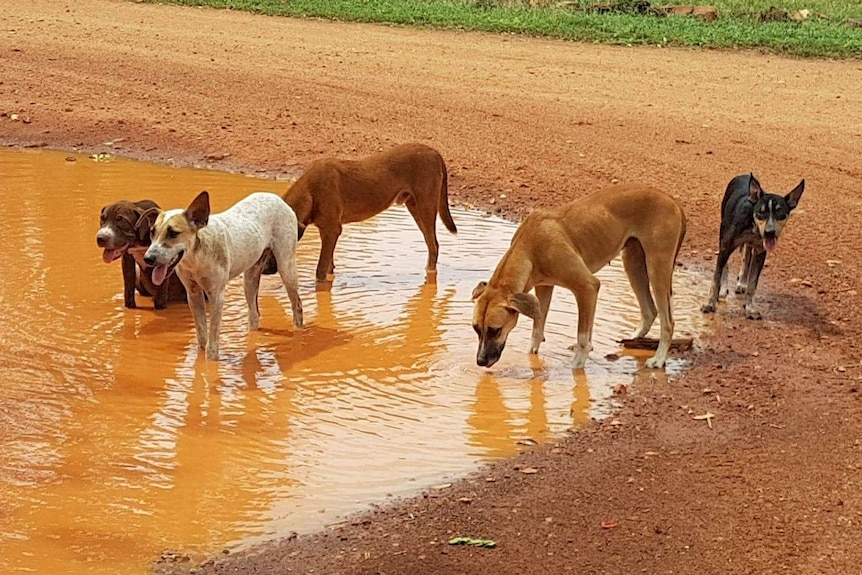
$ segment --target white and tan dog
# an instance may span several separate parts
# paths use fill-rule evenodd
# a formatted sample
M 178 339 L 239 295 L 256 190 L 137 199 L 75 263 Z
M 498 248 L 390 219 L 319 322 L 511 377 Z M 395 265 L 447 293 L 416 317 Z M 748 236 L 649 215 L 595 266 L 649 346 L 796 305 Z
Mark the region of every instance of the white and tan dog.
M 303 312 L 298 290 L 295 252 L 298 232 L 296 216 L 291 208 L 276 194 L 261 192 L 252 193 L 224 212 L 210 216 L 209 194 L 203 190 L 186 209 L 160 211 L 151 230 L 151 244 L 144 257 L 146 263 L 153 266 L 153 282 L 158 286 L 175 270 L 188 293 L 188 302 L 194 318 L 199 347 L 206 350 L 207 359 L 219 359 L 219 332 L 226 288 L 231 279 L 243 273 L 245 296 L 249 309 L 248 330 L 257 330 L 260 318 L 258 295 L 261 272 L 270 252 L 276 260 L 279 272 L 291 303 L 294 325 L 301 328 L 303 321 Z M 205 294 L 210 306 L 210 323 L 207 331 Z
M 656 354 L 645 363 L 648 368 L 664 367 L 674 328 L 671 306 L 672 280 L 676 257 L 685 234 L 685 217 L 681 208 L 673 199 L 656 189 L 642 185 L 616 185 L 554 210 L 535 210 L 528 215 L 515 233 L 509 249 L 498 265 L 489 282 L 481 282 L 473 291 L 474 308 L 473 327 L 479 337 L 477 365 L 489 367 L 499 360 L 509 333 L 516 325 L 519 313 L 534 319 L 530 352 L 536 354 L 544 336 L 544 328 L 554 286 L 561 286 L 573 291 L 578 307 L 577 345 L 572 367 L 582 368 L 592 348 L 591 336 L 600 282 L 593 274 L 605 266 L 622 251 L 623 264 L 641 309 L 641 324 L 634 337 L 643 337 L 648 333 L 658 313 L 661 323 L 660 339 Z M 535 287 L 536 295 L 526 293 Z

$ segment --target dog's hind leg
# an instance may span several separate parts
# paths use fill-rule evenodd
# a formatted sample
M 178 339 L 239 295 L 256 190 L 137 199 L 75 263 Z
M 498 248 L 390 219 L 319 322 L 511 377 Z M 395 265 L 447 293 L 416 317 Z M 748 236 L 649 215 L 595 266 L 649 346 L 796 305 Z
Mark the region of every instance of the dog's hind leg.
M 258 264 L 250 268 L 243 273 L 244 291 L 245 296 L 248 307 L 248 327 L 249 331 L 254 331 L 259 328 L 260 318 L 260 313 L 258 301 L 259 286 L 262 272 L 265 262 L 259 262 Z
M 653 324 L 657 315 L 657 309 L 651 293 L 646 260 L 642 245 L 637 239 L 632 238 L 627 241 L 622 251 L 622 261 L 631 286 L 636 296 L 641 311 L 641 323 L 638 329 L 632 337 L 636 339 L 646 336 Z
M 405 203 L 408 210 L 412 216 L 423 235 L 427 247 L 428 253 L 426 264 L 426 272 L 432 274 L 436 272 L 436 267 L 439 251 L 439 243 L 436 236 L 436 228 L 437 204 L 419 205 L 412 196 Z M 436 196 L 428 196 L 431 197 L 436 200 Z
M 756 291 L 767 254 L 765 250 L 754 253 L 752 249 L 747 280 L 744 309 L 746 314 L 746 319 L 758 320 L 762 319 L 762 314 L 754 307 L 753 299 Z
M 540 344 L 545 341 L 544 334 L 544 329 L 548 312 L 552 297 L 553 291 L 553 286 L 536 286 L 535 291 L 539 304 L 539 317 L 533 321 L 533 326 L 530 347 L 530 354 L 537 354 Z
M 735 289 L 735 294 L 742 294 L 746 293 L 747 287 L 751 273 L 752 263 L 752 247 L 745 245 L 739 248 L 743 255 L 743 262 L 737 279 L 737 283 Z
M 295 248 L 292 250 L 283 244 L 272 248 L 273 254 L 277 260 L 278 272 L 282 280 L 291 304 L 294 326 L 298 328 L 303 326 L 304 321 L 302 304 L 298 290 L 298 277 L 296 265 Z
M 342 232 L 342 225 L 338 222 L 334 224 L 326 226 L 319 226 L 321 238 L 321 247 L 319 259 L 316 271 L 316 282 L 325 282 L 329 280 L 328 276 L 334 272 L 334 254 L 337 242 Z M 278 261 L 279 273 L 281 273 L 281 263 Z
M 674 258 L 668 258 L 665 251 L 652 254 L 647 260 L 647 266 L 650 283 L 655 297 L 661 327 L 659 343 L 656 354 L 644 362 L 647 368 L 660 368 L 665 365 L 675 327 L 672 310 L 672 280 L 674 268 Z

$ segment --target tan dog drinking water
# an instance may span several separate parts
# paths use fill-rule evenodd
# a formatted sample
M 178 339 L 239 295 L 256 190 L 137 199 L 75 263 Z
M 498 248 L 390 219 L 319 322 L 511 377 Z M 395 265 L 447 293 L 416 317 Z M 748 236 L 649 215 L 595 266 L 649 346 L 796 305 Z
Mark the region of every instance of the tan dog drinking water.
M 682 209 L 672 198 L 656 189 L 645 185 L 631 184 L 613 186 L 559 208 L 535 210 L 528 215 L 515 233 L 510 247 L 499 263 L 489 282 L 481 282 L 473 291 L 474 308 L 473 327 L 479 338 L 477 365 L 489 367 L 498 361 L 504 348 L 508 334 L 515 327 L 520 313 L 534 320 L 529 353 L 537 353 L 544 336 L 544 328 L 554 286 L 561 286 L 573 291 L 578 307 L 578 326 L 573 367 L 582 368 L 592 348 L 591 337 L 600 283 L 593 274 L 605 266 L 621 252 L 624 268 L 637 298 L 641 313 L 641 325 L 633 337 L 643 337 L 648 333 L 658 313 L 661 324 L 660 341 L 655 355 L 646 362 L 647 367 L 658 368 L 665 365 L 674 329 L 671 305 L 672 279 L 677 255 L 685 234 L 686 222 Z M 535 287 L 535 295 L 528 293 Z

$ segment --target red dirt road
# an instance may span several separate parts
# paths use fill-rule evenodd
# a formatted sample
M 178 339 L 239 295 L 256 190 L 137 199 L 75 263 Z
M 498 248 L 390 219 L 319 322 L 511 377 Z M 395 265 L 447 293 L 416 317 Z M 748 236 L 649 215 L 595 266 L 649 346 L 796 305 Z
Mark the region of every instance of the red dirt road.
M 709 271 L 716 243 L 719 199 L 730 176 L 753 170 L 768 190 L 786 193 L 804 176 L 808 187 L 776 253 L 769 262 L 759 294 L 766 320 L 746 322 L 733 299 L 719 312 L 715 331 L 692 356 L 694 367 L 668 384 L 645 375 L 621 400 L 620 426 L 599 423 L 560 442 L 489 467 L 453 488 L 357 519 L 352 525 L 207 563 L 202 572 L 235 573 L 819 573 L 858 572 L 862 563 L 862 451 L 859 268 L 862 168 L 862 63 L 802 61 L 755 54 L 593 46 L 511 37 L 270 18 L 239 13 L 95 0 L 0 3 L 0 142 L 112 152 L 133 157 L 251 171 L 296 172 L 320 155 L 358 156 L 402 141 L 422 141 L 439 149 L 450 165 L 452 202 L 484 206 L 516 219 L 532 206 L 556 205 L 616 180 L 650 182 L 678 196 L 687 211 L 690 229 L 681 254 L 682 263 Z M 444 541 L 459 534 L 496 539 L 495 550 L 448 547 Z M 713 430 L 692 415 L 714 412 Z M 518 472 L 525 465 L 539 469 L 535 475 Z

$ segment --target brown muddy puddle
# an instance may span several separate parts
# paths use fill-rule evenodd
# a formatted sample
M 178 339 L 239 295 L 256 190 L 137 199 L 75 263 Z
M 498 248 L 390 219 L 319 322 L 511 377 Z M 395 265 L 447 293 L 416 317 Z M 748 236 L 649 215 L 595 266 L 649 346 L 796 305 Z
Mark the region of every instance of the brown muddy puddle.
M 501 360 L 490 372 L 476 366 L 470 295 L 475 283 L 488 278 L 516 228 L 511 222 L 460 209 L 452 210 L 460 233 L 454 237 L 439 226 L 441 253 L 436 285 L 424 284 L 425 243 L 405 209 L 395 208 L 370 221 L 346 227 L 336 254 L 337 274 L 332 293 L 315 292 L 313 278 L 318 246 L 313 227 L 300 244 L 298 257 L 307 328 L 297 333 L 290 320 L 289 303 L 275 276 L 264 276 L 261 292 L 262 331 L 249 335 L 240 279 L 230 284 L 222 332 L 222 363 L 199 360 L 190 313 L 183 303 L 154 313 L 151 300 L 138 296 L 138 310 L 123 309 L 120 263 L 105 265 L 94 240 L 100 206 L 118 199 L 154 199 L 164 207 L 184 207 L 200 189 L 209 189 L 217 212 L 254 190 L 284 191 L 288 183 L 201 170 L 179 169 L 121 160 L 102 162 L 55 152 L 0 151 L 0 270 L 0 371 L 0 573 L 128 574 L 144 572 L 163 549 L 179 549 L 198 557 L 298 531 L 310 531 L 392 496 L 406 495 L 472 471 L 482 462 L 515 454 L 522 439 L 545 440 L 610 411 L 612 387 L 631 381 L 647 354 L 626 355 L 613 362 L 604 355 L 622 352 L 614 341 L 633 332 L 639 319 L 636 304 L 618 261 L 599 274 L 603 281 L 592 354 L 584 372 L 570 370 L 577 312 L 572 295 L 557 289 L 540 357 L 528 357 L 529 321 L 520 322 Z M 702 327 L 698 304 L 707 288 L 702 277 L 679 267 L 675 277 L 677 336 L 696 333 Z M 679 371 L 683 363 L 672 358 L 667 371 Z M 651 371 L 644 385 L 665 375 Z

